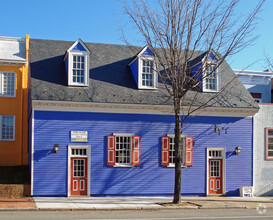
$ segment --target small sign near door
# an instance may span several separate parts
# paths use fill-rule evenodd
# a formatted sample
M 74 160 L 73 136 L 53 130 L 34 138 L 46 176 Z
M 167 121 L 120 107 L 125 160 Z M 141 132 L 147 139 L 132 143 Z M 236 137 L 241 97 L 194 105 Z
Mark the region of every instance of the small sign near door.
M 71 142 L 88 142 L 88 131 L 71 131 Z

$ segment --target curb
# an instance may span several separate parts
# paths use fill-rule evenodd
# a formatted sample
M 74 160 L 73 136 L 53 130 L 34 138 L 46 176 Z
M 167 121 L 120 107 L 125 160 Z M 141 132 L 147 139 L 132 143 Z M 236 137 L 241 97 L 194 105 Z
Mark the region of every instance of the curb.
M 89 208 L 0 208 L 0 212 L 3 211 L 137 211 L 156 210 L 169 210 L 188 209 L 192 209 L 190 210 L 197 209 L 249 209 L 248 207 L 244 206 L 235 206 L 225 207 L 221 206 L 217 207 L 204 206 L 194 207 L 195 206 L 185 207 L 174 206 L 172 207 L 133 207 L 127 208 L 123 207 L 105 208 L 97 208 L 93 207 Z

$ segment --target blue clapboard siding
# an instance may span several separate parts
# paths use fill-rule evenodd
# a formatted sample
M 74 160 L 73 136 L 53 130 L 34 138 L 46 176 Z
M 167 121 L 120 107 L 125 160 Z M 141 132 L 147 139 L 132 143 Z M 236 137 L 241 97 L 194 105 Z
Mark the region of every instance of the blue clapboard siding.
M 139 58 L 137 58 L 132 64 L 131 62 L 130 68 L 136 83 L 137 87 L 138 87 L 139 84 L 138 79 L 138 74 L 139 68 L 138 64 L 139 62 Z
M 35 111 L 34 136 L 34 161 L 33 192 L 34 196 L 56 196 L 67 195 L 67 170 L 68 144 L 80 144 L 70 142 L 70 130 L 88 131 L 88 140 L 86 144 L 91 145 L 91 180 L 90 191 L 92 196 L 131 195 L 172 195 L 174 183 L 174 168 L 160 166 L 161 154 L 161 137 L 174 132 L 174 116 L 162 115 L 103 113 L 69 112 Z M 227 169 L 226 178 L 227 195 L 237 195 L 239 187 L 252 185 L 252 118 L 218 117 L 194 117 L 188 119 L 183 128 L 183 133 L 193 137 L 194 142 L 193 151 L 193 167 L 182 168 L 182 195 L 206 195 L 206 147 L 226 147 L 227 155 L 226 165 Z M 106 136 L 113 133 L 134 133 L 141 136 L 141 167 L 106 167 Z M 227 135 L 223 134 L 219 135 L 214 132 L 214 125 L 229 127 Z M 242 151 L 240 155 L 233 155 L 235 146 L 242 146 Z M 52 151 L 55 143 L 59 144 L 60 148 L 57 154 Z
M 78 42 L 76 46 L 71 50 L 73 51 L 86 51 L 82 44 L 79 42 Z

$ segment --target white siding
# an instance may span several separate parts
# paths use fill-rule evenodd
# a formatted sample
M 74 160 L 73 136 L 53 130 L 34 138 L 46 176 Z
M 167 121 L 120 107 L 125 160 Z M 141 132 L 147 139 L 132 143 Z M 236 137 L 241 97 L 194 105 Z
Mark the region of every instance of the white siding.
M 269 195 L 273 196 L 273 160 L 265 160 L 266 155 L 265 134 L 265 127 L 273 127 L 273 105 L 268 105 L 260 105 L 260 109 L 258 113 L 254 117 L 254 137 L 253 135 L 254 153 L 253 155 L 254 159 L 254 192 L 256 196 L 265 195 Z

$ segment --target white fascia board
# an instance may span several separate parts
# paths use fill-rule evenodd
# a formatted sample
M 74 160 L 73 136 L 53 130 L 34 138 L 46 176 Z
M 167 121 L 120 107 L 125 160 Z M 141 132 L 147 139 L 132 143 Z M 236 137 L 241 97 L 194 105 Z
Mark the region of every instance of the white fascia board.
M 86 51 L 80 51 L 83 52 L 87 52 L 90 56 L 90 51 L 85 45 L 81 39 L 79 38 L 78 40 L 74 42 L 72 46 L 66 51 L 68 52 L 72 52 L 72 50 L 78 43 L 82 43 L 81 44 L 84 48 Z
M 241 70 L 233 70 L 235 74 L 241 76 L 239 75 L 246 76 L 251 76 L 262 77 L 266 77 L 273 78 L 273 72 L 269 72 L 257 71 Z
M 26 64 L 27 62 L 27 60 L 25 59 L 15 60 L 17 59 L 0 59 L 1 64 L 2 63 L 6 63 L 19 64 Z
M 128 66 L 130 66 L 135 60 L 141 56 L 144 51 L 148 48 L 148 45 L 147 45 L 144 47 L 143 48 L 136 56 L 133 60 L 129 62 Z
M 12 37 L 0 36 L 0 40 L 5 41 L 25 41 L 25 38 L 16 37 Z
M 145 114 L 155 114 L 170 115 L 174 115 L 173 106 L 169 105 L 156 105 L 130 104 L 108 103 L 100 103 L 78 102 L 55 101 L 41 100 L 33 100 L 33 105 L 35 108 L 35 110 L 62 111 L 87 112 L 117 113 Z M 206 107 L 208 108 L 198 110 L 193 116 L 212 116 L 235 117 L 251 117 L 258 112 L 258 109 L 252 108 L 236 108 L 214 107 Z M 184 107 L 184 112 L 188 111 L 188 107 Z M 183 112 L 180 113 L 183 114 Z

